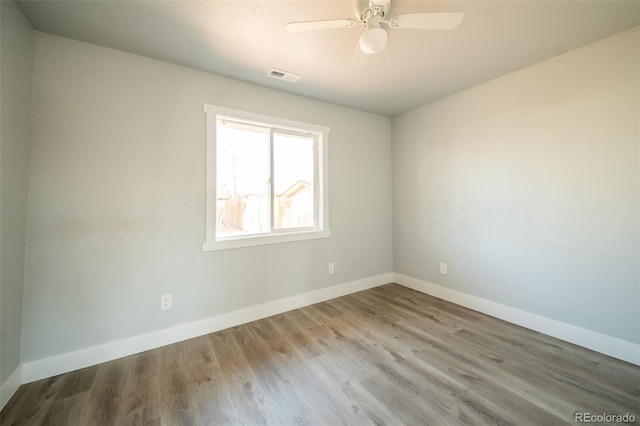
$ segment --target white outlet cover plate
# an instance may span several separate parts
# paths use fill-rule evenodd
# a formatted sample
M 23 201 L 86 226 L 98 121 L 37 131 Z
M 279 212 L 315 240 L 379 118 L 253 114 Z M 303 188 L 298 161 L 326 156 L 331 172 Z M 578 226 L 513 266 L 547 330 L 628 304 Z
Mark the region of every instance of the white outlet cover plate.
M 160 309 L 163 310 L 168 310 L 172 308 L 172 295 L 170 294 L 168 295 L 162 295 L 161 298 L 161 304 Z
M 446 275 L 447 273 L 447 264 L 445 263 L 440 263 L 440 273 Z

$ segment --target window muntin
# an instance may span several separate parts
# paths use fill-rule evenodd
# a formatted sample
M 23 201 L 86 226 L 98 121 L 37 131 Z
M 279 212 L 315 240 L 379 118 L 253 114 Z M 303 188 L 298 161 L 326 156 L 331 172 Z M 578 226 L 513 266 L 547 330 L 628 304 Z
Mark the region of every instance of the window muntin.
M 213 250 L 316 238 L 330 237 L 328 226 L 326 145 L 329 130 L 325 127 L 243 112 L 205 104 L 207 119 L 207 204 L 206 237 L 202 250 Z

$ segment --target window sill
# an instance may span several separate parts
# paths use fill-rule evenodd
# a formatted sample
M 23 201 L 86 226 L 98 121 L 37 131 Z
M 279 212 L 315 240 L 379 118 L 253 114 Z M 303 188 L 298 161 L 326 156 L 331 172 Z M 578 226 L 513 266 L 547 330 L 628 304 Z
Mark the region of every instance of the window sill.
M 215 241 L 205 241 L 202 245 L 203 252 L 238 248 L 262 245 L 282 243 L 316 239 L 331 237 L 330 231 L 311 231 L 279 234 L 255 235 L 244 237 L 240 237 Z

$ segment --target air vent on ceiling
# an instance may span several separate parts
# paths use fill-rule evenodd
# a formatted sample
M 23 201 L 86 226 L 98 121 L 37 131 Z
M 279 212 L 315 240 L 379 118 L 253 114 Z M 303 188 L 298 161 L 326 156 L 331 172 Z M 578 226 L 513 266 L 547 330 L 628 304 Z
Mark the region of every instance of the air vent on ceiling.
M 267 75 L 274 78 L 286 81 L 293 83 L 297 81 L 300 77 L 300 76 L 292 73 L 276 69 L 271 69 L 268 73 Z

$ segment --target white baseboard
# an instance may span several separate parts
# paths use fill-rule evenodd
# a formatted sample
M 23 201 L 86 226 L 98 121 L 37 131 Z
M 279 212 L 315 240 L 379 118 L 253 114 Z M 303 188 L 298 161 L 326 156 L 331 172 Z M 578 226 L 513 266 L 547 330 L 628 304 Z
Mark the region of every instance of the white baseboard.
M 22 382 L 22 367 L 19 365 L 16 369 L 0 386 L 0 410 L 2 410 L 7 403 L 15 393 L 18 389 Z
M 21 383 L 27 383 L 130 355 L 214 332 L 334 298 L 386 284 L 393 281 L 393 273 L 388 273 L 313 291 L 249 307 L 212 317 L 153 332 L 95 346 L 24 363 L 22 365 Z
M 350 282 L 242 309 L 212 317 L 141 335 L 24 363 L 0 386 L 0 408 L 5 405 L 21 384 L 27 383 L 178 342 L 334 298 L 393 282 L 507 321 L 596 351 L 640 366 L 640 345 L 554 320 L 434 284 L 396 273 L 389 273 L 360 280 Z
M 524 327 L 619 359 L 635 364 L 640 366 L 640 345 L 610 336 L 544 317 L 451 289 L 397 273 L 394 273 L 394 281 L 401 285 L 451 302 Z

